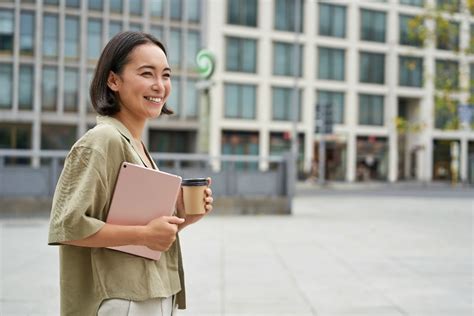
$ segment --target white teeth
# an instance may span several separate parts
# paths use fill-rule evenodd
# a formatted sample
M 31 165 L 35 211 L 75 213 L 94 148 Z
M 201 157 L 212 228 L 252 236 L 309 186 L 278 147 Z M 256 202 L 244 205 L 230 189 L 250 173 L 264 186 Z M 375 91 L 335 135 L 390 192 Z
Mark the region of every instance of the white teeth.
M 163 100 L 160 98 L 150 97 L 146 97 L 146 99 L 151 101 L 157 103 L 161 102 Z

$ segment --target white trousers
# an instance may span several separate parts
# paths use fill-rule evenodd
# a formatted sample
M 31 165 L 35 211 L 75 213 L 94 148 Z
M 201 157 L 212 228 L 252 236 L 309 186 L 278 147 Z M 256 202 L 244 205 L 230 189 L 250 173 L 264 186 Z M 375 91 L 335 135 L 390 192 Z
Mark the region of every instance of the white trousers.
M 98 316 L 176 316 L 176 306 L 174 303 L 174 296 L 166 298 L 155 298 L 144 301 L 134 301 L 122 299 L 108 299 L 103 301 L 98 310 Z

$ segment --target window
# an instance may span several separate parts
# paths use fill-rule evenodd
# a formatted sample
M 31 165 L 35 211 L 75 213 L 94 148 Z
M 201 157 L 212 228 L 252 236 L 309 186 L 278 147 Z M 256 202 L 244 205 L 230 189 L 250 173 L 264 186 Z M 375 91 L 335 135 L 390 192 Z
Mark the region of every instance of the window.
M 129 30 L 133 31 L 137 31 L 138 32 L 142 31 L 142 25 L 139 23 L 130 23 L 129 26 Z
M 258 4 L 257 0 L 227 0 L 227 23 L 237 25 L 251 26 L 256 27 L 257 25 L 258 8 Z
M 65 58 L 72 59 L 79 59 L 79 38 L 80 40 L 79 18 L 71 16 L 66 16 L 65 25 L 65 43 L 64 47 L 65 51 Z
M 44 4 L 47 5 L 51 5 L 58 6 L 59 4 L 59 0 L 44 0 Z
M 13 35 L 14 27 L 14 16 L 12 10 L 0 10 L 0 53 L 13 53 L 13 45 L 14 33 Z
M 298 44 L 299 56 L 298 70 L 294 69 L 297 68 L 294 61 L 294 52 L 295 48 L 292 43 L 288 43 L 274 42 L 273 59 L 273 75 L 294 76 L 296 71 L 298 71 L 297 75 L 300 77 L 302 76 L 303 52 L 303 46 Z
M 170 65 L 171 65 L 172 69 L 173 67 L 180 68 L 181 63 L 182 49 L 181 30 L 179 29 L 171 29 L 169 34 L 170 34 L 169 52 L 173 52 L 168 55 Z
M 400 0 L 400 4 L 403 4 L 412 6 L 416 6 L 423 7 L 424 5 L 424 1 L 426 0 Z
M 299 89 L 297 97 L 297 108 L 295 108 L 293 101 L 293 94 L 294 88 L 273 87 L 272 90 L 272 105 L 273 103 L 272 112 L 272 116 L 273 120 L 286 121 L 292 121 L 293 119 L 294 112 L 297 111 L 297 120 L 301 122 L 301 109 L 302 91 L 303 90 Z
M 33 110 L 33 96 L 34 86 L 33 65 L 20 65 L 19 78 L 18 92 L 19 96 L 19 110 Z
M 385 58 L 384 54 L 375 53 L 361 52 L 360 55 L 360 63 L 359 80 L 360 82 L 369 83 L 384 84 L 385 72 Z
M 16 123 L 0 123 L 0 148 L 5 149 L 31 149 L 32 141 L 32 131 L 31 124 L 26 124 L 20 123 L 14 122 Z M 5 163 L 9 165 L 28 165 L 30 162 L 30 158 L 5 157 Z
M 318 93 L 318 104 L 323 105 L 330 105 L 332 110 L 332 122 L 335 124 L 344 124 L 344 93 L 340 92 L 327 91 L 319 90 Z
M 48 66 L 44 66 L 42 76 L 42 109 L 49 111 L 55 111 L 57 104 L 57 93 L 58 79 L 57 68 Z
M 172 92 L 169 97 L 166 103 L 169 108 L 173 111 L 175 115 L 179 115 L 181 106 L 180 98 L 181 94 L 181 89 L 180 82 L 179 78 L 172 78 L 171 80 Z
M 196 62 L 195 60 L 198 53 L 200 49 L 200 36 L 199 32 L 189 31 L 187 35 L 188 35 L 187 40 L 187 48 L 186 52 L 187 56 L 187 67 L 193 70 L 196 66 Z
M 149 3 L 150 9 L 150 13 L 152 17 L 163 17 L 163 1 L 165 0 L 150 0 Z
M 161 26 L 151 25 L 150 26 L 150 33 L 158 39 L 161 40 L 163 37 L 163 28 Z
M 2 87 L 0 90 L 0 109 L 11 108 L 12 106 L 12 101 L 13 79 L 13 69 L 12 64 L 6 64 L 0 63 L 0 87 Z
M 423 59 L 415 57 L 409 57 L 399 56 L 399 85 L 401 86 L 422 87 L 423 83 Z
M 229 71 L 256 73 L 256 57 L 257 59 L 256 48 L 257 44 L 256 40 L 240 38 L 232 37 L 227 37 L 226 42 L 226 70 Z
M 88 23 L 87 46 L 87 57 L 91 60 L 95 60 L 99 58 L 101 52 L 102 44 L 102 20 L 89 19 Z
M 103 9 L 103 1 L 101 0 L 89 0 L 88 2 L 88 6 L 89 10 L 100 11 L 104 10 Z M 133 0 L 132 2 L 134 2 Z
M 451 130 L 455 130 L 459 128 L 459 117 L 458 110 L 459 102 L 453 98 L 447 97 L 435 97 L 434 116 L 435 120 L 434 124 L 436 129 Z
M 186 117 L 192 118 L 196 118 L 198 115 L 198 110 L 199 106 L 198 105 L 199 101 L 198 92 L 196 86 L 196 80 L 189 80 L 188 78 L 186 88 L 187 89 L 186 94 L 187 99 L 186 106 Z
M 59 27 L 58 20 L 58 15 L 51 15 L 45 14 L 43 22 L 43 56 L 53 58 L 58 56 L 58 25 Z
M 302 32 L 303 28 L 304 14 L 304 0 L 299 0 L 300 4 L 299 21 L 298 26 L 298 30 L 295 30 L 296 6 L 297 6 L 296 0 L 275 0 L 275 30 L 287 31 L 296 32 L 294 31 Z
M 64 107 L 64 111 L 72 112 L 77 111 L 78 105 L 78 97 L 79 75 L 78 70 L 74 68 L 65 68 L 64 77 L 64 101 L 63 99 Z
M 472 62 L 469 66 L 470 74 L 469 78 L 470 80 L 469 85 L 470 89 L 471 99 L 473 98 L 474 94 L 474 65 Z
M 80 6 L 80 0 L 66 0 L 66 7 L 79 8 Z
M 188 131 L 175 131 L 157 130 L 149 129 L 149 150 L 152 152 L 158 152 L 181 153 L 194 153 L 195 141 L 196 137 L 194 132 Z
M 142 0 L 132 0 L 134 1 L 129 1 L 129 9 L 130 15 L 138 16 L 142 16 L 143 12 L 143 5 Z
M 35 33 L 35 16 L 33 12 L 29 11 L 22 11 L 20 17 L 20 53 L 23 55 L 33 55 L 34 51 Z
M 446 23 L 445 22 L 436 24 L 436 40 L 438 49 L 449 50 L 459 50 L 459 35 L 460 27 L 459 23 L 454 22 L 450 22 Z
M 258 156 L 259 152 L 259 138 L 258 133 L 250 132 L 224 131 L 222 135 L 222 142 L 221 149 L 223 155 L 247 155 Z M 258 170 L 258 162 L 238 162 L 234 163 L 228 162 L 223 162 L 223 169 L 229 169 L 233 165 L 236 170 Z
M 232 84 L 225 84 L 225 118 L 250 119 L 255 119 L 256 115 L 256 86 L 252 85 Z
M 87 111 L 94 114 L 95 110 L 92 105 L 91 98 L 90 100 L 90 95 L 89 91 L 92 80 L 94 75 L 94 71 L 91 69 L 87 69 L 87 84 L 85 87 L 84 95 L 86 95 L 87 101 Z
M 110 8 L 110 12 L 112 13 L 121 14 L 123 11 L 123 0 L 110 0 L 109 4 Z
M 291 151 L 291 145 L 292 141 L 290 136 L 289 138 L 287 133 L 279 132 L 271 132 L 270 135 L 269 145 L 269 150 L 270 156 L 281 156 L 287 152 Z M 305 149 L 304 138 L 304 134 L 300 133 L 299 132 L 297 141 L 298 143 L 298 157 L 297 168 L 299 173 L 302 174 L 304 173 L 304 155 Z M 272 162 L 270 162 L 269 170 L 278 170 L 280 164 Z
M 373 95 L 361 94 L 359 96 L 359 125 L 371 125 L 384 126 L 384 96 Z
M 361 40 L 380 42 L 385 42 L 386 17 L 386 13 L 378 11 L 369 10 L 361 9 Z
M 67 150 L 71 148 L 74 143 L 76 139 L 76 133 L 77 129 L 76 126 L 64 125 L 49 125 L 45 124 L 41 126 L 41 149 L 48 150 Z
M 459 63 L 456 61 L 436 60 L 436 73 L 435 84 L 436 88 L 440 89 L 444 89 L 446 88 L 451 89 L 455 89 L 459 87 Z
M 318 74 L 318 79 L 339 80 L 343 81 L 345 77 L 345 51 L 342 49 L 327 48 L 323 47 L 319 47 L 318 52 L 319 57 Z
M 188 21 L 193 22 L 199 22 L 200 20 L 200 1 L 202 0 L 187 0 L 186 6 L 187 4 L 187 17 Z
M 436 1 L 438 9 L 449 11 L 455 11 L 459 12 L 460 10 L 460 0 L 438 0 Z
M 173 0 L 175 1 L 170 1 L 170 16 L 172 20 L 181 20 L 182 18 L 182 0 Z
M 399 15 L 399 41 L 401 45 L 415 46 L 419 47 L 423 45 L 421 34 L 421 27 L 417 29 L 410 27 L 410 23 L 414 23 L 413 22 L 416 17 L 408 15 Z
M 122 31 L 122 22 L 118 21 L 110 21 L 109 24 L 109 39 L 110 39 L 114 36 Z
M 330 36 L 334 37 L 345 38 L 346 34 L 346 7 L 334 5 L 319 3 L 319 35 Z

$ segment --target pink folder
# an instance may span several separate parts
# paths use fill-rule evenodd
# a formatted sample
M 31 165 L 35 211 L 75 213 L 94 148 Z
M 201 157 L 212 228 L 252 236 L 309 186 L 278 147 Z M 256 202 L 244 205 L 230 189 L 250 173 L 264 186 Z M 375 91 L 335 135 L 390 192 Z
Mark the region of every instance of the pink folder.
M 145 225 L 154 219 L 163 216 L 169 216 L 173 214 L 177 197 L 181 186 L 181 177 L 175 175 L 133 164 L 127 162 L 123 162 L 119 173 L 106 222 L 110 224 L 123 225 Z M 145 246 L 133 245 L 125 245 L 127 246 L 109 247 L 108 248 L 128 253 L 155 260 L 159 260 L 161 252 L 153 250 Z

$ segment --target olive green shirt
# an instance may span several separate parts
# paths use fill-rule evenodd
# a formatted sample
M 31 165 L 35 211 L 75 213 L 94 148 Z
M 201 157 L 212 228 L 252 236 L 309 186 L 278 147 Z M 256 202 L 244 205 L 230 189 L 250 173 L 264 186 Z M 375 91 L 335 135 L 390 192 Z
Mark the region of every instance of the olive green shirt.
M 83 239 L 99 231 L 105 224 L 117 176 L 122 162 L 126 161 L 141 165 L 146 165 L 139 156 L 138 149 L 133 145 L 131 134 L 121 122 L 111 117 L 99 116 L 97 120 L 98 124 L 75 143 L 67 157 L 55 191 L 51 213 L 48 245 L 60 245 L 60 271 L 61 315 L 96 315 L 102 300 L 110 298 L 118 298 L 139 301 L 159 297 L 168 297 L 177 293 L 176 301 L 180 309 L 185 309 L 184 277 L 179 239 L 156 261 L 105 248 L 95 248 L 61 245 L 62 242 Z

